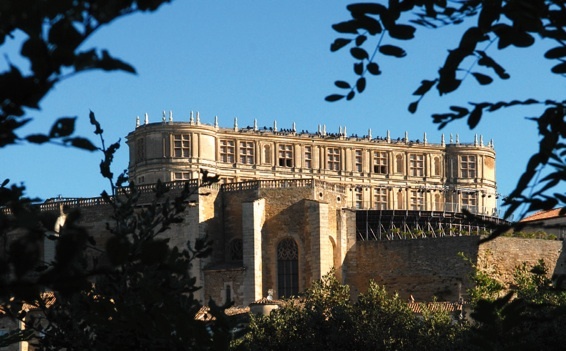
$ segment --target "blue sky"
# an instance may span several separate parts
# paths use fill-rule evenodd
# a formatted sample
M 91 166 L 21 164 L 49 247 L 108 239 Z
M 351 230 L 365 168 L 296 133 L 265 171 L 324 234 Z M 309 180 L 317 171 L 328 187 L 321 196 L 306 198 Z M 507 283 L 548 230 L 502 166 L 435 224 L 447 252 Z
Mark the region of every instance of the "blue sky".
M 78 116 L 78 134 L 95 139 L 88 121 L 89 110 L 94 111 L 104 130 L 107 143 L 122 139 L 134 129 L 136 116 L 148 113 L 151 122 L 160 121 L 163 110 L 172 110 L 175 121 L 188 120 L 191 111 L 199 111 L 202 123 L 211 123 L 218 115 L 220 126 L 230 127 L 237 116 L 240 126 L 252 125 L 255 118 L 260 126 L 272 126 L 275 119 L 279 128 L 290 128 L 295 121 L 298 130 L 316 131 L 318 124 L 325 124 L 328 132 L 338 132 L 340 126 L 347 126 L 347 133 L 366 134 L 370 127 L 374 136 L 385 136 L 388 129 L 395 138 L 408 132 L 410 139 L 421 139 L 425 131 L 429 142 L 440 143 L 440 135 L 459 134 L 460 142 L 473 142 L 474 134 L 483 135 L 485 144 L 493 138 L 497 154 L 498 192 L 506 195 L 512 190 L 528 159 L 538 145 L 536 125 L 524 118 L 540 114 L 538 109 L 513 109 L 486 116 L 475 130 L 470 131 L 464 121 L 453 123 L 440 132 L 432 122 L 431 113 L 446 112 L 451 105 L 463 105 L 469 101 L 495 101 L 508 99 L 545 98 L 563 99 L 564 79 L 550 74 L 551 63 L 542 57 L 546 46 L 539 45 L 534 49 L 511 49 L 500 52 L 493 46 L 489 51 L 511 74 L 511 80 L 499 81 L 482 88 L 473 79 L 467 79 L 456 93 L 441 97 L 434 91 L 422 101 L 416 114 L 407 113 L 407 106 L 415 98 L 411 95 L 423 79 L 432 79 L 443 62 L 448 49 L 457 46 L 462 26 L 433 31 L 418 27 L 415 40 L 401 43 L 409 54 L 403 59 L 379 59 L 383 75 L 369 80 L 366 91 L 350 102 L 325 103 L 324 96 L 338 91 L 332 84 L 337 79 L 354 82 L 351 59 L 347 51 L 332 54 L 328 47 L 338 35 L 331 29 L 332 24 L 348 19 L 347 1 L 183 1 L 177 0 L 152 14 L 137 14 L 117 21 L 99 31 L 83 46 L 106 48 L 115 56 L 136 66 L 138 74 L 96 72 L 86 73 L 62 82 L 43 100 L 40 111 L 28 111 L 34 120 L 26 130 L 30 132 L 47 131 L 58 116 Z M 109 186 L 98 173 L 99 154 L 52 146 L 19 145 L 0 149 L 0 178 L 7 178 L 16 183 L 24 182 L 29 196 L 48 197 L 96 197 Z M 6 67 L 5 55 L 17 63 L 16 41 L 1 48 L 0 70 Z M 116 174 L 127 167 L 128 155 L 127 145 L 123 142 L 114 164 Z

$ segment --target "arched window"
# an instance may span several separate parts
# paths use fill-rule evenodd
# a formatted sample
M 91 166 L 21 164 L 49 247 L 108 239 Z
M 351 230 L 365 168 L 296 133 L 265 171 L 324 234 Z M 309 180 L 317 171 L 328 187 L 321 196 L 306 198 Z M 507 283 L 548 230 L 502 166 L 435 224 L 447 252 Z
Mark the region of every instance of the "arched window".
M 298 248 L 296 242 L 292 239 L 284 239 L 277 245 L 277 260 L 278 282 L 278 297 L 280 298 L 294 296 L 298 295 Z
M 240 239 L 234 239 L 230 242 L 229 247 L 229 253 L 228 251 L 230 261 L 242 261 L 243 259 L 243 241 Z

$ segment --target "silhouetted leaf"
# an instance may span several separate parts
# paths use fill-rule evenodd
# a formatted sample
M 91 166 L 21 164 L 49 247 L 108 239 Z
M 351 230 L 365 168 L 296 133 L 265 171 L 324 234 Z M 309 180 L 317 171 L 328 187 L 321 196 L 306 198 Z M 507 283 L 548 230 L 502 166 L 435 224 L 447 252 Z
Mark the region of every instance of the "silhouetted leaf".
M 476 106 L 472 111 L 469 116 L 467 122 L 470 129 L 474 129 L 477 126 L 481 119 L 482 115 L 482 109 L 480 106 Z
M 356 62 L 358 63 L 354 63 L 354 72 L 358 75 L 362 75 L 364 70 L 364 66 L 363 62 Z
M 356 13 L 373 14 L 377 15 L 381 14 L 387 10 L 387 8 L 383 5 L 376 3 L 357 3 L 355 4 L 351 4 L 347 5 L 347 9 L 352 13 Z
M 65 137 L 70 135 L 74 132 L 75 126 L 76 117 L 66 117 L 64 118 L 60 118 L 55 122 L 50 131 L 49 136 L 51 138 Z
M 365 90 L 366 84 L 366 79 L 364 77 L 360 77 L 357 81 L 356 83 L 356 87 L 359 93 L 361 93 Z
M 420 100 L 415 101 L 409 104 L 408 108 L 409 112 L 414 114 L 417 110 L 419 101 Z
M 545 53 L 544 57 L 548 59 L 556 59 L 561 58 L 566 56 L 566 47 L 564 46 L 558 46 L 560 47 L 556 47 L 549 50 Z
M 11 180 L 7 178 L 7 179 L 4 180 L 0 186 L 0 188 L 2 188 L 6 186 L 10 181 Z
M 326 101 L 331 102 L 337 101 L 342 99 L 343 97 L 344 99 L 344 95 L 334 94 L 327 96 L 325 98 Z
M 102 58 L 98 62 L 96 66 L 97 67 L 107 71 L 120 70 L 128 72 L 134 74 L 136 73 L 135 69 L 130 65 L 118 59 L 114 58 L 110 56 L 107 50 L 102 50 Z
M 457 113 L 458 115 L 463 116 L 469 113 L 469 110 L 466 108 L 458 106 L 450 106 L 450 110 L 451 110 Z
M 375 35 L 380 33 L 384 30 L 383 29 L 379 21 L 371 17 L 366 16 L 362 14 L 355 14 L 354 16 L 357 21 L 359 28 L 367 30 L 367 32 L 371 35 Z
M 348 100 L 352 100 L 354 98 L 355 94 L 355 93 L 353 90 L 349 92 L 346 98 Z
M 344 33 L 357 34 L 359 26 L 356 20 L 350 20 L 348 21 L 342 22 L 332 25 L 332 28 L 336 31 L 340 33 Z
M 80 137 L 76 137 L 74 138 L 70 138 L 64 141 L 68 142 L 74 147 L 90 151 L 96 151 L 100 149 L 93 144 L 88 140 L 88 139 Z
M 480 59 L 478 61 L 478 65 L 483 66 L 485 66 L 493 69 L 498 76 L 502 79 L 506 79 L 510 78 L 510 75 L 506 73 L 503 67 L 498 64 L 490 57 L 483 51 L 479 50 L 476 50 L 476 53 L 480 55 Z
M 438 80 L 436 79 L 434 80 L 422 80 L 419 88 L 417 88 L 413 94 L 413 95 L 418 96 L 422 96 L 426 94 L 437 82 Z
M 523 30 L 510 26 L 506 24 L 498 24 L 493 27 L 495 34 L 499 37 L 498 46 L 499 49 L 503 49 L 510 45 L 513 45 L 519 47 L 526 47 L 530 46 L 534 43 L 534 39 L 530 34 Z
M 356 46 L 360 46 L 367 40 L 367 36 L 364 35 L 360 35 L 356 37 L 355 42 Z
M 95 129 L 94 134 L 99 135 L 100 135 L 104 132 L 103 131 L 101 128 L 100 123 L 96 120 L 95 115 L 93 111 L 90 111 L 89 114 L 89 118 L 90 124 L 95 126 Z
M 478 26 L 484 33 L 489 31 L 491 29 L 491 25 L 495 22 L 500 18 L 501 10 L 501 2 L 488 2 L 482 3 L 482 7 L 478 19 Z
M 369 62 L 366 67 L 368 72 L 373 75 L 377 75 L 381 74 L 381 71 L 379 69 L 379 68 L 378 64 L 374 62 Z
M 344 81 L 335 81 L 335 85 L 339 88 L 346 89 L 350 89 L 351 87 L 351 86 L 348 82 Z
M 408 40 L 414 38 L 414 33 L 416 29 L 412 26 L 408 25 L 398 24 L 397 25 L 391 26 L 388 28 L 389 34 L 391 37 L 396 39 L 403 40 Z
M 493 82 L 493 79 L 490 77 L 486 75 L 477 72 L 473 72 L 471 73 L 481 85 L 485 85 L 489 84 Z
M 353 57 L 359 60 L 361 60 L 368 59 L 369 57 L 368 53 L 363 49 L 358 47 L 354 47 L 350 49 L 350 52 Z
M 341 38 L 337 38 L 331 45 L 331 49 L 330 47 L 331 52 L 335 52 L 339 50 L 350 43 L 353 40 L 349 39 Z
M 400 58 L 406 56 L 406 52 L 401 48 L 393 45 L 383 45 L 379 47 L 379 52 L 383 54 L 388 56 L 392 56 Z
M 566 62 L 561 62 L 561 63 L 552 67 L 551 71 L 556 74 L 566 74 Z
M 50 138 L 47 136 L 43 134 L 33 134 L 28 136 L 24 138 L 31 143 L 42 144 L 46 142 L 50 141 Z

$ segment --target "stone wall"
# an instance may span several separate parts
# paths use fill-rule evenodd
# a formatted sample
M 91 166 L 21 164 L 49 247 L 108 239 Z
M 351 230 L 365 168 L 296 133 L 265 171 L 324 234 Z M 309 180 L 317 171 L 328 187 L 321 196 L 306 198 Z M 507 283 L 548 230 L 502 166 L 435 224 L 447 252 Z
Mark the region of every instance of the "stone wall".
M 552 240 L 530 239 L 523 239 L 507 237 L 500 237 L 494 240 L 484 243 L 479 247 L 479 253 L 477 263 L 478 268 L 482 269 L 501 282 L 508 286 L 513 280 L 513 272 L 517 266 L 525 262 L 530 266 L 538 262 L 539 259 L 543 259 L 549 270 L 550 275 L 566 273 L 566 259 L 564 251 L 564 241 Z
M 442 238 L 386 241 L 358 241 L 349 249 L 343 268 L 344 282 L 351 286 L 353 294 L 363 292 L 367 289 L 370 278 L 385 287 L 390 292 L 397 292 L 404 298 L 408 299 L 412 295 L 417 301 L 429 301 L 434 297 L 440 300 L 456 301 L 460 296 L 467 298 L 466 290 L 472 286 L 469 277 L 472 272 L 471 265 L 460 256 L 461 252 L 481 269 L 486 270 L 497 279 L 506 284 L 511 283 L 514 269 L 523 262 L 534 263 L 543 258 L 548 265 L 550 274 L 565 274 L 566 260 L 563 253 L 563 241 L 558 241 L 501 237 L 478 246 L 479 236 L 465 236 L 463 237 L 446 237 Z
M 346 256 L 343 271 L 345 283 L 351 286 L 353 294 L 366 291 L 371 279 L 383 286 L 391 293 L 397 292 L 404 298 L 408 298 L 412 295 L 417 301 L 430 301 L 434 295 L 440 300 L 456 301 L 460 294 L 464 295 L 466 290 L 470 285 L 468 278 L 471 272 L 471 266 L 458 254 L 462 252 L 468 257 L 476 257 L 478 250 L 478 237 L 447 237 L 438 239 L 421 239 L 386 241 L 358 241 L 351 248 Z
M 244 288 L 245 284 L 243 282 L 244 268 L 240 268 L 238 269 L 214 270 L 206 270 L 204 273 L 206 284 L 202 289 L 207 299 L 211 298 L 218 304 L 222 304 L 226 302 L 227 293 L 227 289 L 231 290 L 229 294 L 234 303 L 234 306 L 244 306 Z M 205 304 L 209 302 L 206 300 Z

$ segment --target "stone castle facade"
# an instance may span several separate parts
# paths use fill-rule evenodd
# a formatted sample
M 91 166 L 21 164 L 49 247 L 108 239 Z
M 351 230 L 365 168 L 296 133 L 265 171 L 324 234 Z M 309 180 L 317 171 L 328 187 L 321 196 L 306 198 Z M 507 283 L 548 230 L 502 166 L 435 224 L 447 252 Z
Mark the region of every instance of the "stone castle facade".
M 338 133 L 328 133 L 323 125 L 314 133 L 274 127 L 239 127 L 236 119 L 232 128 L 220 128 L 216 120 L 212 125 L 202 123 L 198 114 L 187 122 L 174 122 L 164 115 L 161 122 L 149 123 L 147 115 L 143 124 L 138 121 L 135 129 L 126 137 L 130 152 L 129 175 L 137 186 L 147 187 L 159 180 L 175 185 L 189 181 L 197 187 L 201 169 L 220 177 L 221 183 L 206 190 L 206 195 L 196 195 L 189 210 L 189 222 L 185 230 L 179 230 L 177 237 L 190 238 L 206 235 L 213 240 L 213 255 L 194 266 L 194 272 L 202 286 L 202 298 L 212 297 L 217 301 L 233 300 L 238 304 L 248 304 L 265 296 L 268 289 L 274 289 L 276 298 L 298 294 L 334 267 L 343 281 L 360 284 L 358 277 L 379 276 L 379 268 L 374 265 L 361 267 L 362 258 L 356 256 L 358 242 L 370 239 L 400 238 L 407 233 L 433 237 L 461 235 L 456 229 L 467 228 L 468 233 L 476 233 L 480 227 L 457 216 L 464 209 L 491 219 L 496 213 L 495 152 L 491 141 L 485 146 L 481 137 L 472 143 L 461 143 L 457 138 L 435 144 L 429 142 L 425 134 L 422 140 L 409 140 L 408 135 L 396 139 L 387 134 L 381 137 L 347 135 L 345 128 Z M 450 287 L 452 299 L 458 299 L 463 278 L 456 278 L 452 277 L 440 283 Z M 370 216 L 360 220 L 360 212 L 373 215 L 384 214 L 373 229 Z M 430 298 L 438 291 L 431 287 L 419 297 Z M 390 222 L 381 222 L 382 217 L 388 217 Z
M 492 140 L 485 146 L 482 137 L 472 143 L 461 143 L 457 137 L 446 142 L 443 137 L 439 144 L 429 143 L 425 134 L 422 140 L 410 141 L 407 134 L 402 138 L 390 138 L 389 131 L 385 137 L 371 137 L 371 129 L 366 137 L 347 136 L 345 127 L 338 133 L 327 133 L 324 126 L 315 133 L 297 132 L 296 128 L 279 130 L 276 126 L 258 128 L 256 122 L 253 127 L 239 128 L 236 119 L 232 128 L 219 128 L 217 121 L 211 125 L 202 124 L 197 113 L 196 121 L 192 116 L 189 122 L 166 121 L 165 114 L 161 123 L 149 123 L 147 114 L 145 124 L 137 126 L 127 137 L 130 153 L 129 173 L 131 179 L 138 185 L 155 183 L 159 179 L 164 182 L 198 179 L 200 168 L 220 176 L 223 184 L 256 180 L 280 180 L 305 179 L 318 180 L 342 186 L 347 190 L 347 196 L 343 201 L 344 206 L 356 208 L 443 211 L 459 212 L 463 207 L 480 214 L 493 215 L 497 205 L 495 154 Z

